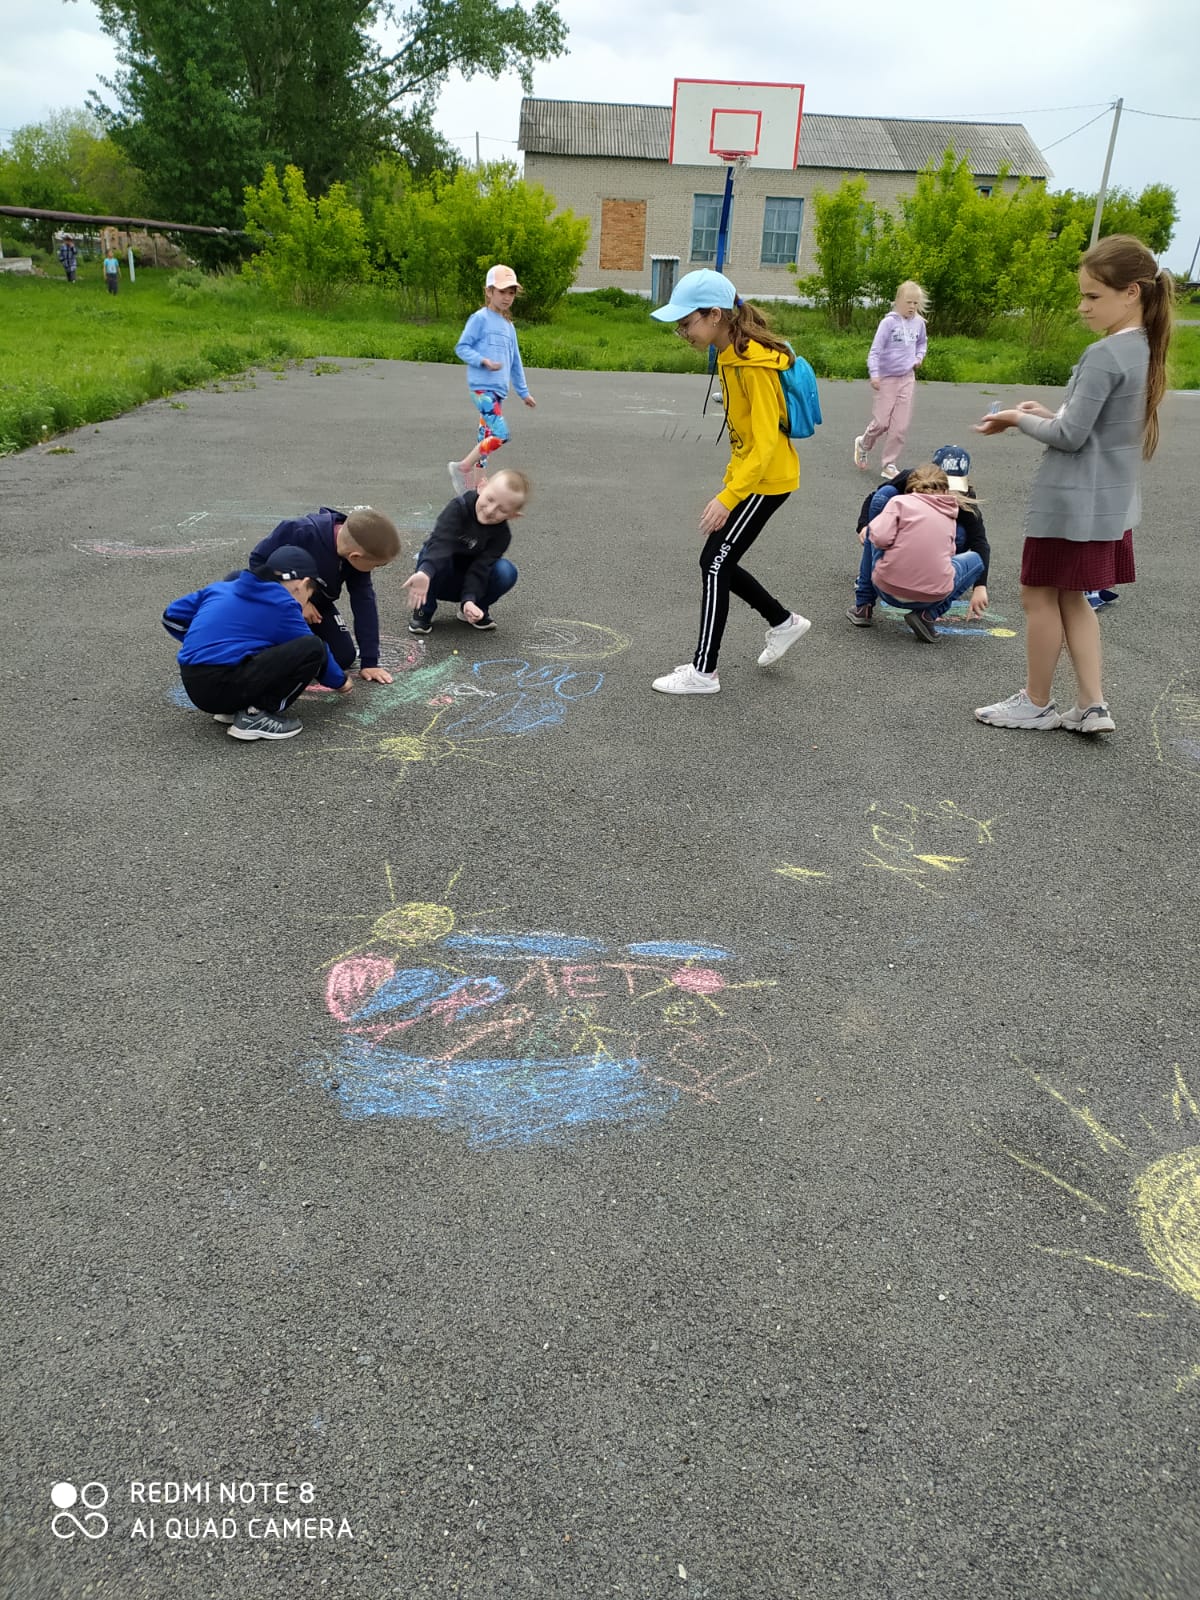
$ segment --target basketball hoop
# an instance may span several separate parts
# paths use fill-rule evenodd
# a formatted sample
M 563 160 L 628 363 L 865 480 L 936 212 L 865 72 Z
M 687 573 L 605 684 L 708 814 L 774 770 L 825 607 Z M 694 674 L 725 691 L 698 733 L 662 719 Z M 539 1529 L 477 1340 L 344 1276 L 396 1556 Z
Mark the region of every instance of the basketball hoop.
M 719 150 L 713 152 L 719 161 L 728 166 L 734 166 L 740 173 L 748 166 L 750 158 L 746 152 L 740 151 L 727 151 Z

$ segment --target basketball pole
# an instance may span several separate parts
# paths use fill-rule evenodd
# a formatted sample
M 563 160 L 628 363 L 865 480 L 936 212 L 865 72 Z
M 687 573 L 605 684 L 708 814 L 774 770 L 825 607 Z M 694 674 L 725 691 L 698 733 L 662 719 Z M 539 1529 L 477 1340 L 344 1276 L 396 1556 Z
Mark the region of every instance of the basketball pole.
M 726 168 L 725 183 L 718 232 L 715 269 L 718 273 L 722 272 L 726 256 L 735 171 L 735 164 L 731 161 Z M 708 370 L 710 376 L 716 372 L 716 347 L 709 345 Z

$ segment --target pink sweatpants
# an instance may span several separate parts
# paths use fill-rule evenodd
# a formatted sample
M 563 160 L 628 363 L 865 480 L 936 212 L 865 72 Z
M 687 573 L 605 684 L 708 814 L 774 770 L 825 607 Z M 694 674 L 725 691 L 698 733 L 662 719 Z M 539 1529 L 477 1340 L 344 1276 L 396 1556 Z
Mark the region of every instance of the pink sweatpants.
M 880 388 L 874 392 L 873 414 L 863 436 L 863 447 L 868 453 L 878 440 L 886 435 L 882 456 L 884 465 L 898 464 L 911 420 L 915 387 L 915 375 L 911 372 L 903 376 L 883 377 L 879 380 Z

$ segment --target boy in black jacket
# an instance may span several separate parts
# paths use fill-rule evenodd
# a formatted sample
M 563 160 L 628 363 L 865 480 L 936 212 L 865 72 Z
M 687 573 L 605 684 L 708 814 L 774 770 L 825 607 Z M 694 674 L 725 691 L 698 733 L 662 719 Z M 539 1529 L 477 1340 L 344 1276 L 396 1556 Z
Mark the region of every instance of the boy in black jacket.
M 497 473 L 477 490 L 470 490 L 449 503 L 441 513 L 431 534 L 419 551 L 414 575 L 405 582 L 414 606 L 408 630 L 415 634 L 429 634 L 437 604 L 441 600 L 459 601 L 456 618 L 480 631 L 495 629 L 490 607 L 517 583 L 517 568 L 503 557 L 512 539 L 509 522 L 520 516 L 531 486 L 523 473 L 510 469 Z

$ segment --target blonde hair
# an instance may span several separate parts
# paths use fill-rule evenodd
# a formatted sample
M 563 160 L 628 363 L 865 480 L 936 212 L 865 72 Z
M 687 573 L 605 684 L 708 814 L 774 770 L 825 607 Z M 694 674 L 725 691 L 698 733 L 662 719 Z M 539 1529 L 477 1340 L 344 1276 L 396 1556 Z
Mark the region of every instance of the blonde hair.
M 401 543 L 398 531 L 390 519 L 370 508 L 357 508 L 348 515 L 343 525 L 346 534 L 363 554 L 381 563 L 391 561 L 400 553 Z
M 1173 329 L 1174 282 L 1166 269 L 1159 269 L 1153 255 L 1142 241 L 1133 236 L 1117 234 L 1101 239 L 1082 256 L 1079 266 L 1092 277 L 1112 289 L 1122 291 L 1134 283 L 1138 286 L 1142 309 L 1142 325 L 1146 333 L 1150 352 L 1143 437 L 1142 459 L 1149 460 L 1155 452 L 1159 439 L 1158 410 L 1166 390 L 1166 360 Z
M 523 503 L 530 497 L 532 490 L 532 485 L 526 474 L 519 470 L 511 468 L 505 468 L 493 475 L 490 481 L 495 485 L 506 483 L 514 494 L 518 495 Z
M 915 293 L 918 298 L 918 310 L 921 315 L 925 315 L 928 311 L 930 306 L 930 298 L 927 291 L 918 283 L 913 280 L 905 280 L 896 289 L 893 302 L 894 307 L 906 291 Z
M 905 486 L 905 493 L 944 493 L 949 491 L 948 477 L 942 469 L 931 462 L 927 462 L 910 469 Z

